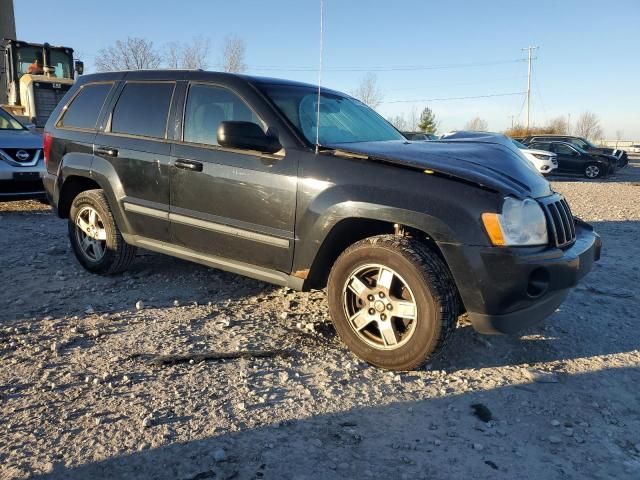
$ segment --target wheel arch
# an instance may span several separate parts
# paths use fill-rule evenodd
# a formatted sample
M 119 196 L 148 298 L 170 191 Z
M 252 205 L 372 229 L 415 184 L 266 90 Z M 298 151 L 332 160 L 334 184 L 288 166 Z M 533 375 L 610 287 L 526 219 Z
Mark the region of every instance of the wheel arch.
M 294 276 L 307 274 L 303 287 L 305 290 L 325 288 L 331 268 L 340 254 L 352 244 L 369 237 L 386 234 L 394 234 L 409 236 L 417 239 L 437 255 L 447 264 L 445 257 L 432 233 L 433 230 L 428 228 L 428 222 L 411 221 L 404 215 L 399 215 L 396 220 L 389 218 L 375 218 L 371 216 L 356 216 L 341 218 L 328 230 L 316 250 L 308 261 L 309 266 L 307 272 L 303 269 L 294 272 Z M 438 227 L 432 224 L 434 230 L 441 231 L 442 226 Z

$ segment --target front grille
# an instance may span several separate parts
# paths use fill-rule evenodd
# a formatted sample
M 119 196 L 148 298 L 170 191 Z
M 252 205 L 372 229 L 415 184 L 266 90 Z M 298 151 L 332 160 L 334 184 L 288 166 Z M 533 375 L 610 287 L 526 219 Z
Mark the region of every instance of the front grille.
M 57 89 L 51 88 L 49 84 L 41 84 L 37 83 L 34 87 L 35 106 L 37 114 L 35 121 L 36 127 L 44 127 L 49 117 L 55 108 L 62 99 L 69 88 L 66 84 Z
M 27 164 L 32 162 L 40 149 L 35 149 L 7 148 L 3 148 L 2 152 L 9 157 L 14 161 L 18 163 Z
M 570 209 L 568 204 L 565 199 L 558 195 L 545 202 L 543 198 L 541 204 L 546 217 L 550 243 L 555 246 L 561 248 L 566 247 L 574 243 L 576 239 L 576 231 L 575 220 Z
M 551 157 L 551 161 L 553 165 L 557 167 L 558 165 L 557 157 L 553 156 L 555 157 Z

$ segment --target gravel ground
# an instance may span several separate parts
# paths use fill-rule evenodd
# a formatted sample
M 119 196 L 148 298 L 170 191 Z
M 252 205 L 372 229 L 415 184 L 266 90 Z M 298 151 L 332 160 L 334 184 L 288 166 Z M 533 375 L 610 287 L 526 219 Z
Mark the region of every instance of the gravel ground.
M 596 182 L 554 178 L 553 186 L 567 196 L 575 213 L 595 225 L 604 242 L 603 259 L 550 319 L 520 336 L 481 336 L 462 323 L 443 357 L 417 372 L 390 373 L 368 366 L 351 355 L 338 340 L 329 321 L 324 292 L 299 293 L 156 254 L 141 252 L 129 273 L 111 278 L 88 275 L 72 257 L 66 236 L 66 223 L 53 217 L 47 207 L 37 202 L 0 203 L 0 263 L 2 270 L 0 325 L 0 478 L 96 479 L 101 478 L 171 479 L 290 478 L 543 478 L 640 478 L 640 342 L 636 294 L 640 271 L 640 161 L 636 161 L 611 180 Z M 160 366 L 151 362 L 153 354 L 189 354 L 206 350 L 233 352 L 242 349 L 281 351 L 290 355 L 218 361 L 196 361 Z

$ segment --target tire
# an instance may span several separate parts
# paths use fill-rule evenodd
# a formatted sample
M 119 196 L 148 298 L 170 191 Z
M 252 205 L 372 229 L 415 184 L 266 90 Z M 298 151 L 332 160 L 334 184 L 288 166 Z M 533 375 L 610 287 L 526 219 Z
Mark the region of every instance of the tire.
M 332 267 L 328 281 L 328 301 L 332 320 L 341 339 L 353 353 L 365 361 L 378 367 L 391 370 L 410 370 L 418 367 L 441 352 L 456 326 L 459 305 L 457 289 L 448 269 L 441 259 L 425 245 L 416 240 L 395 235 L 383 235 L 365 239 L 354 244 L 343 252 Z M 391 280 L 380 280 L 383 276 L 378 267 L 386 269 L 385 279 L 391 275 Z M 385 284 L 389 285 L 385 297 L 377 298 L 385 289 Z M 382 308 L 385 301 L 393 305 Z M 389 324 L 393 332 L 389 334 Z
M 91 272 L 106 275 L 119 273 L 127 269 L 135 257 L 136 249 L 125 242 L 115 222 L 103 190 L 96 189 L 82 192 L 75 197 L 72 203 L 69 216 L 68 229 L 71 246 L 77 259 L 84 268 Z M 95 212 L 93 219 L 93 227 L 91 223 L 91 211 Z M 80 225 L 86 226 L 86 231 L 82 229 Z
M 599 164 L 595 163 L 589 163 L 584 167 L 583 174 L 586 178 L 591 179 L 599 178 L 604 175 L 603 169 Z

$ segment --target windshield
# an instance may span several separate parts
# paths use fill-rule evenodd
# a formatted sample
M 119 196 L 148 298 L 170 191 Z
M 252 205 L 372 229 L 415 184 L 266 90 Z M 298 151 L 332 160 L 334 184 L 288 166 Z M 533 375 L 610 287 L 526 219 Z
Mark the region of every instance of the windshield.
M 381 116 L 358 100 L 334 93 L 322 92 L 320 103 L 320 118 L 319 141 L 320 145 L 329 145 L 375 141 L 406 140 L 398 131 Z M 316 132 L 318 100 L 318 91 L 314 87 L 271 84 L 259 84 L 258 86 L 273 102 L 310 144 L 316 144 Z
M 25 74 L 41 75 L 44 73 L 43 66 L 43 51 L 42 47 L 24 46 L 18 48 L 16 52 L 17 68 L 18 78 Z M 59 78 L 72 78 L 72 56 L 63 50 L 50 49 L 49 66 L 53 68 L 52 76 Z
M 572 144 L 580 148 L 580 149 L 587 150 L 591 148 L 597 148 L 592 144 L 588 141 L 588 140 L 580 138 L 572 138 L 571 141 Z
M 0 109 L 0 130 L 24 130 L 25 128 L 14 118 L 1 108 Z

